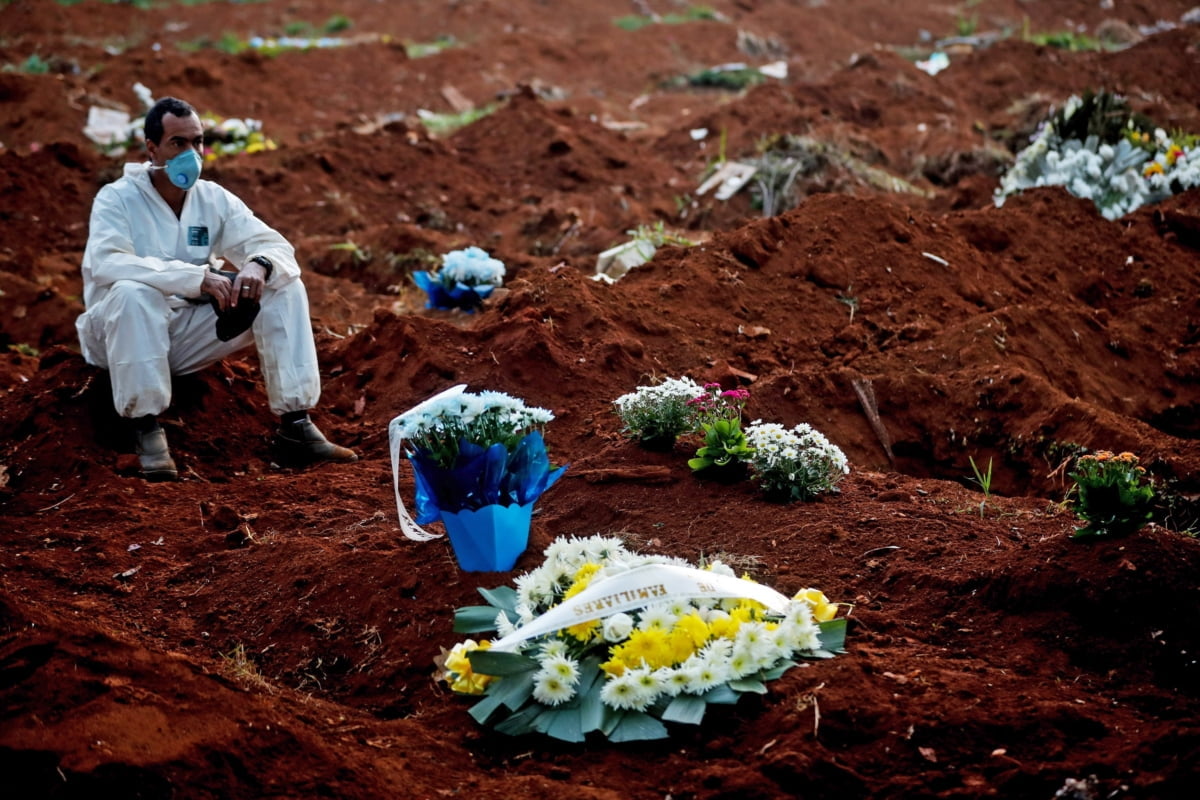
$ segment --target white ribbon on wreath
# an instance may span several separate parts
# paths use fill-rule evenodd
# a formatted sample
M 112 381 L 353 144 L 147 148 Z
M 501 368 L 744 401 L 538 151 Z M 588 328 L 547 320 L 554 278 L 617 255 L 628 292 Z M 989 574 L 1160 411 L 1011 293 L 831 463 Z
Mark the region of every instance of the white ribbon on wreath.
M 731 598 L 756 600 L 774 612 L 782 615 L 791 601 L 784 595 L 766 586 L 747 580 L 696 568 L 664 564 L 646 564 L 593 582 L 584 590 L 559 604 L 491 645 L 491 651 L 512 651 L 523 641 L 569 627 L 674 598 L 724 599 Z

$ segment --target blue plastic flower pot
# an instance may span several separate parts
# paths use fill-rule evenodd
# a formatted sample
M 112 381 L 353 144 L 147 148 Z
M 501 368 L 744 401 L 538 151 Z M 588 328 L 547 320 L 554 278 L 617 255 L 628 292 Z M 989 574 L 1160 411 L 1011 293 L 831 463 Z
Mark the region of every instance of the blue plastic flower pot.
M 467 572 L 486 572 L 509 571 L 527 547 L 533 503 L 523 505 L 488 505 L 475 510 L 465 510 L 451 513 L 442 511 L 441 517 L 460 567 Z

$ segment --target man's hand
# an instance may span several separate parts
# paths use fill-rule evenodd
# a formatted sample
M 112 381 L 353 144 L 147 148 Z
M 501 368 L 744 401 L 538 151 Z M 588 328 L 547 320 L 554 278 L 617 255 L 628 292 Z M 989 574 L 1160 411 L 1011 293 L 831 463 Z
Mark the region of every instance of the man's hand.
M 223 311 L 229 308 L 234 295 L 233 284 L 224 276 L 216 272 L 206 271 L 204 275 L 201 288 L 202 292 L 211 296 L 216 299 L 220 309 Z
M 251 261 L 243 265 L 234 280 L 231 288 L 232 306 L 236 307 L 240 299 L 257 301 L 261 300 L 266 276 L 265 268 L 257 262 Z

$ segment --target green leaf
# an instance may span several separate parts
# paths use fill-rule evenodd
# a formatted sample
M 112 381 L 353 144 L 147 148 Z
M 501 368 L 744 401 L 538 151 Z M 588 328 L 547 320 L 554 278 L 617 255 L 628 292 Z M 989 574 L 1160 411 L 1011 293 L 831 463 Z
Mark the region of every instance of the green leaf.
M 686 724 L 701 724 L 708 703 L 702 698 L 694 695 L 681 694 L 672 699 L 662 715 L 664 721 Z
M 522 735 L 534 731 L 533 724 L 542 711 L 544 707 L 535 704 L 511 715 L 497 724 L 494 730 L 509 735 Z
M 828 651 L 832 653 L 845 653 L 844 647 L 846 634 L 847 621 L 844 617 L 819 623 L 819 638 L 822 650 Z
M 498 609 L 491 606 L 471 606 L 457 609 L 454 615 L 453 630 L 457 633 L 477 633 L 488 632 L 496 630 L 496 620 Z
M 797 665 L 796 661 L 784 660 L 769 669 L 765 670 L 760 674 L 763 681 L 773 681 L 778 679 L 790 668 Z
M 609 736 L 610 741 L 615 742 L 641 741 L 666 738 L 668 734 L 667 728 L 658 720 L 642 712 L 627 711 Z
M 469 713 L 479 724 L 485 724 L 494 711 L 502 705 L 514 712 L 531 697 L 533 686 L 532 673 L 524 673 L 491 682 L 485 697 L 469 709 Z
M 515 615 L 518 598 L 518 593 L 510 586 L 501 586 L 490 589 L 479 588 L 478 592 L 496 609 L 503 610 Z
M 580 675 L 577 687 L 577 696 L 580 713 L 581 732 L 585 734 L 591 731 L 600 730 L 604 717 L 604 707 L 600 697 L 603 681 L 602 674 L 599 668 L 600 658 L 588 657 L 580 663 Z
M 714 704 L 736 704 L 740 696 L 727 684 L 723 684 L 710 690 L 701 696 L 707 703 Z
M 746 693 L 763 694 L 767 694 L 767 687 L 763 681 L 751 678 L 732 679 L 729 683 L 728 686 L 737 692 Z
M 581 716 L 578 708 L 561 709 L 555 708 L 549 708 L 538 719 L 535 727 L 541 732 L 553 738 L 569 742 L 582 742 L 585 738 L 581 723 Z
M 599 730 L 607 737 L 611 737 L 612 733 L 622 720 L 627 712 L 613 709 L 611 707 L 602 704 L 602 720 Z
M 474 671 L 485 675 L 502 676 L 507 676 L 536 670 L 539 666 L 536 660 L 516 653 L 502 652 L 496 652 L 488 650 L 474 650 L 468 654 L 468 658 Z

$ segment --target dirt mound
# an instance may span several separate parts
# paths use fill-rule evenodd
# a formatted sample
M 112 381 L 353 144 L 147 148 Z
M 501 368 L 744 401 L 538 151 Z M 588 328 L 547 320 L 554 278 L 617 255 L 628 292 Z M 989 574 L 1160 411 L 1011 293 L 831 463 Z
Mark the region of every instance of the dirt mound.
M 282 2 L 186 4 L 14 3 L 3 5 L 0 86 L 0 382 L 0 760 L 18 797 L 383 797 L 470 793 L 485 798 L 1053 797 L 1078 780 L 1093 797 L 1182 798 L 1197 779 L 1197 595 L 1200 368 L 1200 198 L 1194 190 L 1112 222 L 1060 188 L 1037 189 L 993 205 L 998 176 L 1052 107 L 1087 88 L 1109 88 L 1169 129 L 1200 130 L 1194 75 L 1199 28 L 1179 23 L 1189 3 L 982 2 L 964 10 L 922 3 L 716 2 L 708 11 L 678 3 L 458 3 Z M 301 470 L 279 462 L 257 360 L 251 352 L 176 382 L 164 424 L 182 480 L 144 483 L 104 372 L 84 364 L 74 336 L 91 199 L 137 153 L 105 158 L 82 133 L 90 105 L 138 110 L 137 81 L 220 116 L 260 118 L 276 149 L 212 160 L 204 169 L 295 242 L 309 291 L 324 388 L 316 422 L 362 461 Z M 499 735 L 473 724 L 464 701 L 433 680 L 433 659 L 456 642 L 452 612 L 534 566 L 557 536 L 619 534 L 636 549 L 690 559 L 723 554 L 783 593 L 818 585 L 850 615 L 847 654 L 790 670 L 767 691 L 649 744 L 579 746 Z M 528 547 L 511 574 L 462 573 L 445 541 L 411 543 L 398 530 L 386 426 L 413 403 L 456 383 L 508 392 L 554 412 L 546 442 L 567 473 L 537 504 Z M 657 378 L 683 375 L 749 389 L 748 418 L 813 425 L 847 453 L 852 471 L 833 494 L 791 506 L 769 502 L 752 482 L 715 482 L 687 469 L 696 439 L 653 452 L 622 438 L 611 401 Z M 1083 448 L 1136 451 L 1160 490 L 1154 523 L 1122 540 L 1073 541 L 1065 465 Z M 410 274 L 470 245 L 505 261 L 506 284 L 475 314 L 428 309 Z M 723 201 L 697 188 L 720 163 L 786 152 L 809 159 L 778 214 L 765 218 L 755 182 Z M 591 279 L 597 256 L 642 225 L 686 237 L 612 285 Z M 689 75 L 738 61 L 758 68 L 782 60 L 788 73 L 741 91 L 691 85 Z M 1132 47 L 1074 53 L 1036 42 L 1034 34 L 1118 27 Z M 340 35 L 347 46 L 271 52 L 241 46 L 252 37 Z M 487 111 L 459 130 L 428 132 L 421 119 Z M 950 68 L 930 76 L 912 63 L 940 46 L 950 51 Z M 399 493 L 412 498 L 412 471 L 401 463 Z M 994 470 L 982 493 L 971 464 Z

